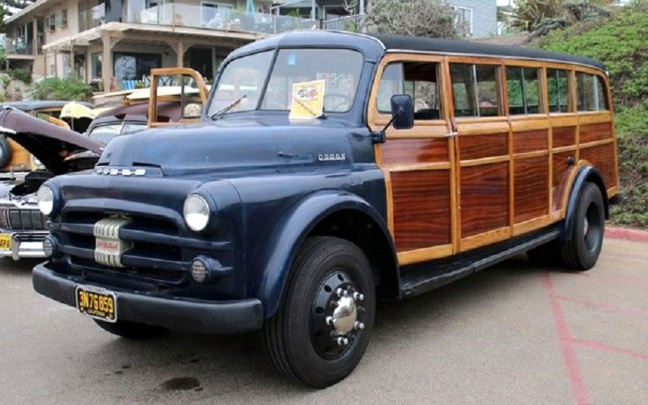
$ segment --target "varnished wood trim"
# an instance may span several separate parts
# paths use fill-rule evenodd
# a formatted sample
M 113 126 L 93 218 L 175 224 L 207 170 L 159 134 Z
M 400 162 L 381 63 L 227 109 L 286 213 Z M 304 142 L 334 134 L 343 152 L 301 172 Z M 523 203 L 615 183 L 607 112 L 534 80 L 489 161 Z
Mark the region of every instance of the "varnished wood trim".
M 476 235 L 461 240 L 461 251 L 463 252 L 497 242 L 510 238 L 511 234 L 511 228 L 507 226 L 507 227 L 502 228 Z
M 546 115 L 534 116 L 511 116 L 511 124 L 513 132 L 522 132 L 540 130 L 546 130 L 550 125 L 550 124 Z
M 604 145 L 612 143 L 614 143 L 614 139 L 612 138 L 608 138 L 602 140 L 585 143 L 580 144 L 580 149 L 582 149 Z
M 517 236 L 538 229 L 556 222 L 556 219 L 550 215 L 546 215 L 541 217 L 532 219 L 524 222 L 519 223 L 515 225 L 513 231 L 512 236 Z
M 554 154 L 565 152 L 574 151 L 576 151 L 577 147 L 576 145 L 572 145 L 574 146 L 557 147 L 552 149 Z
M 578 120 L 578 115 L 575 113 L 551 113 L 549 116 L 550 125 L 553 127 L 576 127 Z
M 584 166 L 591 166 L 590 162 L 582 160 L 575 165 L 568 169 L 569 174 L 566 182 L 566 186 L 563 190 L 562 203 L 562 210 L 561 219 L 564 218 L 566 208 L 568 203 L 568 199 L 571 192 L 572 186 L 576 176 L 578 173 L 580 168 Z
M 447 170 L 451 168 L 451 164 L 448 162 L 438 162 L 436 163 L 421 163 L 405 164 L 401 164 L 385 165 L 384 167 L 391 172 L 417 171 L 428 170 Z
M 506 162 L 510 160 L 510 155 L 504 155 L 500 156 L 491 157 L 476 159 L 461 161 L 460 164 L 461 167 L 468 167 L 488 164 Z
M 582 112 L 578 113 L 578 117 L 580 125 L 587 125 L 601 123 L 606 123 L 611 121 L 611 115 L 609 111 L 594 111 L 592 112 Z
M 402 265 L 413 264 L 440 258 L 447 257 L 453 254 L 453 244 L 446 244 L 448 245 L 443 245 L 426 248 L 397 253 L 399 264 Z
M 614 186 L 616 187 L 611 187 L 607 189 L 608 197 L 609 198 L 610 198 L 617 195 L 619 191 L 618 188 L 619 187 Z
M 515 154 L 513 155 L 515 159 L 534 158 L 532 157 L 548 156 L 550 151 L 546 150 L 539 150 L 541 151 L 536 151 L 523 153 Z

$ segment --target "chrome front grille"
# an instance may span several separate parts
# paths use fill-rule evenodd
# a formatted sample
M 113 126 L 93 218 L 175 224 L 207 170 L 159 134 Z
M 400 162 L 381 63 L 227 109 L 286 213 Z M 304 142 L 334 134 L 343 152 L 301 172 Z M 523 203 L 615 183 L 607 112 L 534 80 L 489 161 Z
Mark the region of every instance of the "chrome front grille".
M 9 230 L 46 230 L 46 217 L 37 210 L 31 209 L 21 209 L 15 206 L 7 207 L 9 206 L 0 206 L 0 227 Z

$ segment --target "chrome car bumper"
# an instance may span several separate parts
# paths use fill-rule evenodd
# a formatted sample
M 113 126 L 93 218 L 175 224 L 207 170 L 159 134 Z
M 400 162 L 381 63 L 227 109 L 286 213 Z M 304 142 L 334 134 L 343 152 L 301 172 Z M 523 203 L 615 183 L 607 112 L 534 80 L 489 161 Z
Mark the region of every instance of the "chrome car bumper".
M 10 234 L 12 240 L 11 249 L 0 249 L 0 257 L 11 257 L 15 260 L 18 260 L 22 258 L 46 258 L 43 249 L 43 241 L 49 232 L 20 232 L 2 231 L 0 234 Z

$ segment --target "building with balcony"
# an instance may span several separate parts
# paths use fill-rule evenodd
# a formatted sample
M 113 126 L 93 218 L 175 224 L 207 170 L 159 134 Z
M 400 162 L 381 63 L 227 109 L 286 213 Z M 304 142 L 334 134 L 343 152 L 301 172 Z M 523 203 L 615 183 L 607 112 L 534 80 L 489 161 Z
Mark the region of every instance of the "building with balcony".
M 2 29 L 6 34 L 7 68 L 22 68 L 31 71 L 35 79 L 48 76 L 64 77 L 73 75 L 95 85 L 100 90 L 132 88 L 142 81 L 145 86 L 150 68 L 185 66 L 199 71 L 208 79 L 212 79 L 220 63 L 233 49 L 266 36 L 295 29 L 321 28 L 343 30 L 357 30 L 366 6 L 370 0 L 90 0 L 38 0 L 25 9 L 6 19 Z M 485 35 L 496 30 L 496 0 L 445 0 L 457 11 L 456 23 L 463 27 L 466 35 Z

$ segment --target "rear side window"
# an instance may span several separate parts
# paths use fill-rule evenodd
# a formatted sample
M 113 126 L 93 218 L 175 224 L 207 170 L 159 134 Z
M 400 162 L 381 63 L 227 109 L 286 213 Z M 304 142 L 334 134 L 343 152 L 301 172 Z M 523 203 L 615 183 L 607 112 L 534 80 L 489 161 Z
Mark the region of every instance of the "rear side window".
M 387 66 L 382 76 L 378 94 L 377 104 L 379 112 L 384 113 L 391 113 L 391 96 L 399 94 L 407 94 L 411 96 L 414 102 L 415 120 L 431 120 L 440 119 L 441 115 L 438 74 L 438 64 L 434 63 L 416 62 L 406 62 L 404 63 L 392 63 Z
M 567 70 L 555 69 L 547 69 L 547 85 L 549 104 L 549 112 L 555 113 L 558 112 L 568 112 L 573 111 L 569 94 L 569 73 Z
M 608 109 L 605 87 L 602 77 L 583 73 L 577 73 L 578 111 L 603 111 Z
M 490 65 L 451 64 L 450 68 L 451 72 L 455 117 L 487 117 L 500 115 L 500 96 L 498 78 L 499 67 Z
M 540 90 L 539 83 L 540 69 L 536 68 L 512 67 L 507 67 L 506 71 L 507 77 L 507 91 L 510 115 L 522 115 L 535 114 L 543 112 L 540 102 Z

